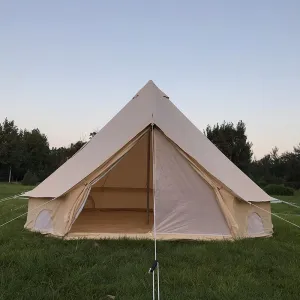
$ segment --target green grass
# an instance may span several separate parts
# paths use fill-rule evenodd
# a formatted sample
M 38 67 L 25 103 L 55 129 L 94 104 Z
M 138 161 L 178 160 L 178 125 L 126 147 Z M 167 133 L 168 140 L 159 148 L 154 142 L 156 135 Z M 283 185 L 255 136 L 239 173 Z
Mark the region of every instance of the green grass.
M 283 214 L 300 214 L 300 209 L 298 209 L 292 206 L 282 203 L 277 203 L 279 204 L 274 204 L 272 208 L 273 208 L 272 211 L 276 213 Z M 296 192 L 294 196 L 274 196 L 275 198 L 280 199 L 287 202 L 293 203 L 300 207 L 300 191 Z
M 106 295 L 112 295 L 119 299 L 141 300 L 152 299 L 152 277 L 147 272 L 153 261 L 153 241 L 108 240 L 102 241 L 68 241 L 46 237 L 23 230 L 25 216 L 0 228 L 0 299 L 29 299 L 109 299 Z M 273 238 L 250 239 L 233 242 L 193 242 L 189 241 L 165 242 L 158 242 L 158 256 L 161 268 L 161 299 L 252 299 L 299 299 L 300 291 L 300 230 L 274 218 L 275 233 Z M 0 224 L 26 211 L 26 200 L 15 200 L 0 203 Z M 283 204 L 274 204 L 272 209 L 278 213 L 290 214 L 286 218 L 300 225 L 299 210 Z M 17 185 L 2 185 L 0 187 L 0 199 L 7 195 L 19 193 L 24 187 Z M 288 201 L 300 203 L 300 194 L 292 198 L 281 197 Z

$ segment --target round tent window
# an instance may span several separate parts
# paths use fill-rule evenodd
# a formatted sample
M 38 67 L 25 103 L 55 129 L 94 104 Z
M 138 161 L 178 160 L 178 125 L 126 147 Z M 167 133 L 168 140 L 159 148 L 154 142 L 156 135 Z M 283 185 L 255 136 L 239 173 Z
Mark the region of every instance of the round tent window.
M 35 224 L 35 230 L 43 232 L 52 232 L 53 228 L 51 216 L 51 211 L 46 209 L 41 211 L 36 219 Z
M 248 235 L 251 236 L 256 236 L 264 233 L 264 228 L 263 223 L 261 218 L 257 213 L 253 212 L 248 217 Z

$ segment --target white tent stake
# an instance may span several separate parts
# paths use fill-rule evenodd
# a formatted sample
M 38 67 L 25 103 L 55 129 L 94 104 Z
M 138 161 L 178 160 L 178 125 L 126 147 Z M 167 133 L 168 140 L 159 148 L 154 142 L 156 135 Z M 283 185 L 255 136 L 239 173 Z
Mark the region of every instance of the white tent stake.
M 153 300 L 155 300 L 155 271 L 153 271 Z
M 160 285 L 159 270 L 159 264 L 157 261 L 157 290 L 158 300 L 160 300 Z

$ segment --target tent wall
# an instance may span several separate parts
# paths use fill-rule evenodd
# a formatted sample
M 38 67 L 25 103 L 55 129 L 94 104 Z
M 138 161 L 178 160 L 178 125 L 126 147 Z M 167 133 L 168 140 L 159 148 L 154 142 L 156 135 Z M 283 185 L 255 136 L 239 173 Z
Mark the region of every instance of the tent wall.
M 235 215 L 240 227 L 240 237 L 255 236 L 271 236 L 273 232 L 273 228 L 271 216 L 270 211 L 271 213 L 271 207 L 270 203 L 263 202 L 254 204 L 260 208 L 252 206 L 245 202 L 237 199 L 236 198 L 234 207 Z M 263 225 L 264 231 L 257 231 L 256 234 L 253 231 L 249 236 L 249 230 L 248 230 L 251 225 L 251 217 L 254 212 L 260 218 Z
M 246 202 L 234 196 L 230 192 L 223 188 L 221 188 L 220 193 L 225 202 L 227 207 L 238 225 L 238 229 L 236 237 L 248 237 L 248 227 L 252 225 L 248 224 L 249 220 L 249 216 L 255 213 L 260 217 L 264 228 L 264 232 L 258 232 L 256 236 L 271 236 L 273 232 L 273 228 L 271 214 L 271 206 L 270 202 L 264 202 L 256 203 L 258 202 L 252 203 L 256 206 L 251 205 L 251 203 Z M 251 236 L 255 236 L 252 232 Z
M 72 221 L 72 213 L 74 213 L 74 209 L 76 204 L 76 200 L 81 199 L 85 189 L 85 185 L 80 185 L 72 190 L 66 195 L 50 201 L 52 199 L 46 198 L 30 198 L 28 202 L 28 208 L 27 221 L 24 227 L 30 230 L 44 233 L 51 234 L 58 236 L 63 236 L 67 232 L 67 228 L 71 225 Z M 48 217 L 49 215 L 51 219 L 47 221 L 48 226 L 42 228 L 38 225 L 44 221 L 40 218 L 44 217 L 45 220 L 50 218 Z M 47 215 L 45 213 L 47 210 Z
M 251 225 L 249 224 L 249 218 L 254 212 L 261 218 L 264 230 L 256 233 L 256 235 L 252 233 L 251 236 L 270 236 L 273 232 L 273 228 L 271 216 L 271 207 L 270 202 L 255 202 L 256 207 L 245 201 L 238 198 L 236 195 L 210 174 L 201 166 L 175 144 L 168 139 L 169 147 L 173 146 L 189 163 L 202 179 L 204 181 L 211 187 L 214 192 L 214 197 L 217 201 L 224 217 L 230 230 L 230 233 L 233 238 L 248 237 L 248 229 Z M 155 135 L 159 138 L 156 138 L 156 148 L 162 147 L 158 143 L 163 144 L 165 137 L 162 132 L 159 132 Z M 204 193 L 205 189 L 202 187 L 198 193 L 200 195 Z M 159 150 L 157 150 L 156 157 L 159 155 Z M 169 164 L 174 167 L 174 163 Z M 160 172 L 156 166 L 158 174 Z M 171 172 L 177 174 L 180 172 Z M 183 170 L 183 167 L 178 169 Z M 213 204 L 213 201 L 208 202 Z M 171 152 L 169 148 L 168 152 Z M 176 155 L 179 159 L 178 154 Z
M 155 130 L 155 200 L 156 209 L 155 214 L 157 233 L 164 234 L 189 234 L 219 236 L 230 236 L 231 234 L 223 214 L 219 206 L 213 189 L 191 167 L 189 163 L 165 137 L 160 131 Z

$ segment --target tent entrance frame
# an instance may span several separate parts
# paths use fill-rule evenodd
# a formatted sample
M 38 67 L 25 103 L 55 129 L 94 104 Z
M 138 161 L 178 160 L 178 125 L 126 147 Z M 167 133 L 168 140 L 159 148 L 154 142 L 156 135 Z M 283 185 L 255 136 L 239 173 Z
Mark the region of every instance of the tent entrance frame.
M 115 161 L 108 164 L 106 171 L 105 171 L 91 181 L 93 186 L 96 183 L 118 165 L 121 160 L 126 156 L 142 137 L 148 134 L 147 153 L 147 183 L 146 188 L 142 188 L 147 191 L 146 204 L 146 209 L 141 210 L 137 209 L 134 211 L 139 212 L 147 212 L 147 225 L 149 225 L 151 212 L 153 212 L 153 218 L 154 216 L 154 209 L 151 209 L 149 204 L 151 191 L 150 180 L 151 174 L 150 170 L 151 160 L 151 151 L 153 151 L 153 160 L 155 155 L 155 150 L 152 144 L 155 140 L 151 141 L 152 135 L 154 134 L 154 130 L 158 130 L 176 149 L 181 156 L 189 163 L 191 168 L 195 170 L 202 179 L 204 179 L 209 186 L 214 189 L 215 187 L 202 172 L 194 162 L 192 158 L 174 142 L 155 124 L 150 124 L 130 141 L 134 145 Z M 153 238 L 153 225 L 151 231 L 137 232 L 136 233 L 130 232 L 102 232 L 104 231 L 96 232 L 75 232 L 72 230 L 69 231 L 70 237 L 75 238 L 78 236 L 83 236 L 86 234 L 87 237 L 104 238 L 106 237 L 111 238 L 123 236 L 137 238 Z M 157 235 L 167 239 L 196 238 L 203 238 L 208 239 L 212 238 L 212 235 L 194 234 L 178 234 L 160 233 Z M 128 212 L 133 212 L 135 209 L 95 209 L 95 211 L 104 212 L 115 212 L 119 211 Z M 86 195 L 86 199 L 92 190 L 92 185 L 89 191 Z M 232 238 L 232 235 L 228 236 L 223 236 L 219 238 Z M 153 188 L 153 201 L 155 201 L 154 196 L 154 185 Z M 219 237 L 213 235 L 213 239 L 217 238 Z M 110 187 L 104 187 L 104 189 L 110 189 Z
M 152 195 L 154 194 L 151 187 L 151 155 L 155 155 L 152 152 L 152 144 L 151 139 L 154 128 L 153 124 L 149 124 L 140 132 L 127 144 L 120 150 L 128 148 L 130 149 L 114 160 L 112 156 L 104 165 L 104 169 L 102 173 L 95 177 L 88 183 L 86 183 L 86 187 L 79 211 L 77 211 L 76 216 L 73 222 L 69 228 L 67 235 L 73 231 L 72 228 L 77 219 L 84 209 L 84 207 L 93 189 L 106 190 L 111 190 L 118 189 L 122 191 L 130 190 L 136 192 L 146 191 L 146 209 L 141 209 L 137 208 L 137 209 L 118 208 L 114 209 L 97 208 L 87 209 L 102 212 L 138 212 L 136 213 L 146 212 L 147 216 L 146 222 L 145 222 L 147 226 L 151 225 L 151 213 L 153 216 L 154 210 L 150 208 L 150 204 L 151 192 L 152 191 Z M 147 134 L 147 151 L 146 155 L 147 159 L 146 164 L 146 188 L 132 188 L 96 187 L 92 187 L 99 181 L 113 170 L 139 142 Z M 146 234 L 152 233 L 153 227 L 153 223 L 149 231 Z M 145 231 L 142 235 L 146 235 Z M 118 155 L 119 152 L 114 155 Z

